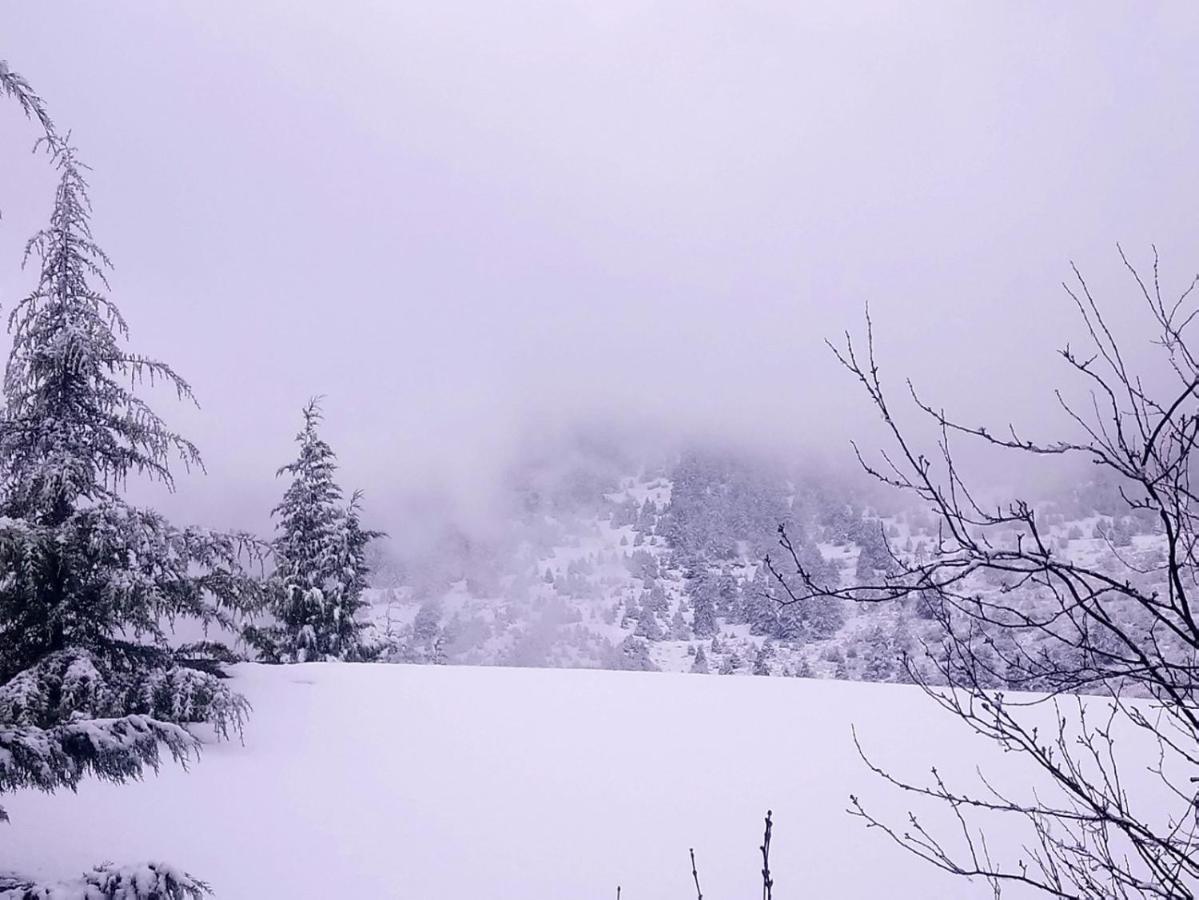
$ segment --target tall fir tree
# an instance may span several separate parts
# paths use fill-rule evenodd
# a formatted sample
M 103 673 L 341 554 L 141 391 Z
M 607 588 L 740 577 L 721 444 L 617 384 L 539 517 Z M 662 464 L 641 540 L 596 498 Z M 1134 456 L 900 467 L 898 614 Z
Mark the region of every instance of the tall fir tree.
M 155 511 L 131 507 L 121 494 L 129 476 L 143 475 L 173 487 L 171 462 L 200 466 L 197 448 L 169 428 L 132 389 L 145 379 L 173 386 L 180 398 L 191 399 L 191 389 L 167 364 L 125 351 L 126 325 L 114 303 L 105 295 L 108 259 L 92 237 L 85 169 L 70 146 L 56 143 L 51 154 L 60 176 L 50 223 L 27 243 L 26 258 L 38 261 L 38 284 L 12 311 L 8 325 L 13 342 L 3 381 L 5 407 L 0 415 L 0 635 L 0 790 L 73 788 L 87 774 L 122 782 L 158 765 L 163 752 L 182 760 L 199 749 L 186 725 L 210 722 L 222 736 L 240 727 L 248 705 L 221 680 L 214 661 L 196 659 L 195 648 L 172 648 L 165 629 L 174 619 L 187 618 L 232 627 L 234 614 L 252 600 L 258 585 L 242 568 L 243 553 L 255 549 L 250 538 L 176 527 Z M 144 867 L 134 885 L 128 872 L 106 866 L 83 879 L 88 897 L 197 897 L 205 890 L 203 883 L 169 868 Z M 25 896 L 44 896 L 18 883 Z
M 274 618 L 274 624 L 246 629 L 246 637 L 264 659 L 279 662 L 298 662 L 333 659 L 356 661 L 372 658 L 376 652 L 364 639 L 359 613 L 367 605 L 363 597 L 369 571 L 366 548 L 383 533 L 361 527 L 361 492 L 354 492 L 347 507 L 341 506 L 342 491 L 333 478 L 337 468 L 336 454 L 318 432 L 322 417 L 320 398 L 313 398 L 303 410 L 304 426 L 295 438 L 301 449 L 295 461 L 279 469 L 277 474 L 293 477 L 279 505 L 271 512 L 277 519 L 277 536 L 274 543 L 276 567 L 270 582 L 268 611 Z

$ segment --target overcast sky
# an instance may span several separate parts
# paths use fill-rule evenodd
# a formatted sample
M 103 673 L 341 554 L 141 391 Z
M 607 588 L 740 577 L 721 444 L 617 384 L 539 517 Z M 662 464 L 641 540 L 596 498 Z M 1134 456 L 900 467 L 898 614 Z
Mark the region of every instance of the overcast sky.
M 252 524 L 281 490 L 272 471 L 290 458 L 300 405 L 313 393 L 327 394 L 327 436 L 341 455 L 348 486 L 363 485 L 382 503 L 405 488 L 484 473 L 520 434 L 596 417 L 834 448 L 871 422 L 851 381 L 836 370 L 821 340 L 858 324 L 867 299 L 875 313 L 883 361 L 953 407 L 1041 422 L 1055 347 L 1072 332 L 1060 284 L 1075 259 L 1120 316 L 1135 303 L 1117 266 L 1116 241 L 1142 261 L 1156 241 L 1168 281 L 1178 284 L 1199 268 L 1199 14 L 1191 3 L 923 4 L 632 2 L 541 3 L 259 2 L 137 3 L 8 3 L 0 7 L 0 56 L 30 80 L 94 168 L 95 235 L 114 259 L 113 294 L 132 325 L 132 348 L 165 358 L 192 382 L 204 407 L 161 410 L 201 445 L 211 474 L 182 481 L 178 499 L 207 521 Z M 49 212 L 51 178 L 27 150 L 36 133 L 9 105 L 0 111 L 0 300 L 6 311 L 30 282 L 18 269 L 22 242 Z

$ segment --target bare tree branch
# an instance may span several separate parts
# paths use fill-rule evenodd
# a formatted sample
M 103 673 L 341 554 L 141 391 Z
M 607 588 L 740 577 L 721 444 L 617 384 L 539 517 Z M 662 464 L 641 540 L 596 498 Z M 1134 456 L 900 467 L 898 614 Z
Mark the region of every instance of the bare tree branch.
M 1173 387 L 1150 391 L 1162 378 L 1136 372 L 1080 270 L 1064 286 L 1080 317 L 1090 348 L 1083 354 L 1066 345 L 1060 356 L 1089 390 L 1089 409 L 1078 408 L 1053 391 L 1078 437 L 1048 441 L 1028 440 L 1010 425 L 996 431 L 958 421 L 907 385 L 907 398 L 935 429 L 935 450 L 928 453 L 898 424 L 875 359 L 873 324 L 867 307 L 864 343 L 847 333 L 832 353 L 861 385 L 885 424 L 890 444 L 875 464 L 853 446 L 864 471 L 928 508 L 939 522 L 936 545 L 922 558 L 887 547 L 894 564 L 865 583 L 844 584 L 814 571 L 780 527 L 781 562 L 765 561 L 787 604 L 819 600 L 921 603 L 936 624 L 940 640 L 926 643 L 923 664 L 905 657 L 904 669 L 933 701 L 1006 751 L 1018 754 L 1042 777 L 1021 796 L 1008 796 L 980 772 L 981 795 L 949 786 L 934 768 L 929 780 L 917 783 L 895 777 L 862 757 L 875 774 L 906 793 L 949 806 L 956 832 L 933 835 L 913 814 L 903 829 L 876 819 L 852 796 L 850 811 L 919 857 L 953 874 L 988 881 L 997 896 L 1004 884 L 1021 883 L 1061 898 L 1194 897 L 1199 883 L 1199 792 L 1194 771 L 1199 764 L 1199 704 L 1196 699 L 1199 634 L 1191 596 L 1198 586 L 1199 508 L 1191 481 L 1199 432 L 1199 364 L 1184 333 L 1197 314 L 1193 278 L 1175 300 L 1163 300 L 1155 249 L 1152 279 L 1143 278 L 1120 248 L 1120 256 L 1157 328 L 1155 344 Z M 954 435 L 1026 457 L 1078 456 L 1115 480 L 1126 514 L 1155 522 L 1162 561 L 1141 565 L 1105 533 L 1108 552 L 1102 560 L 1065 553 L 1033 503 L 1017 498 L 996 509 L 984 508 L 956 462 L 949 440 Z M 997 818 L 1021 821 L 1027 838 L 1013 862 L 993 858 L 984 824 Z M 1164 789 L 1169 802 L 1150 804 L 1126 786 L 1125 772 L 1149 772 Z M 1006 696 L 1003 689 L 1039 692 Z

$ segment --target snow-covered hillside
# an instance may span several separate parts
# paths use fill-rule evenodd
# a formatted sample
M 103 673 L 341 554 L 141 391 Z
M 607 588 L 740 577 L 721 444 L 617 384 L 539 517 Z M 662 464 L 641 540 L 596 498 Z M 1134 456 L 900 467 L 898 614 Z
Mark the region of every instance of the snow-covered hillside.
M 373 614 L 392 661 L 796 676 L 884 682 L 908 679 L 899 657 L 906 655 L 935 682 L 939 666 L 924 659 L 924 647 L 939 645 L 941 633 L 930 609 L 917 602 L 853 605 L 830 599 L 779 606 L 784 593 L 762 564 L 766 553 L 780 554 L 777 529 L 782 522 L 803 560 L 830 585 L 876 580 L 899 556 L 918 561 L 936 546 L 938 520 L 925 509 L 894 505 L 894 494 L 864 493 L 854 485 L 775 462 L 729 453 L 690 451 L 665 462 L 633 469 L 629 459 L 561 451 L 513 476 L 506 515 L 490 537 L 450 531 L 442 543 L 380 570 L 382 588 L 371 592 Z M 1053 551 L 1138 581 L 1152 580 L 1162 544 L 1153 522 L 1122 514 L 1112 486 L 1079 482 L 1040 503 L 1040 523 Z M 1045 688 L 1022 672 L 997 673 L 996 686 Z M 978 578 L 972 588 L 981 596 L 1010 590 L 998 580 Z M 1022 585 L 1017 596 L 1032 607 L 1038 599 L 1032 586 Z M 1017 540 L 1014 534 L 995 534 L 995 540 Z
M 762 815 L 773 809 L 775 897 L 912 898 L 990 896 L 984 885 L 956 880 L 913 859 L 844 812 L 853 791 L 875 811 L 900 818 L 906 803 L 866 770 L 852 745 L 851 724 L 876 759 L 915 777 L 936 762 L 948 777 L 999 764 L 992 749 L 938 711 L 915 687 L 794 679 L 738 679 L 667 674 L 358 664 L 310 664 L 279 667 L 240 665 L 233 680 L 255 706 L 243 741 L 211 745 L 189 773 L 171 765 L 143 782 L 119 787 L 87 781 L 76 795 L 20 792 L 5 797 L 12 822 L 4 827 L 0 863 L 52 878 L 73 875 L 106 857 L 118 862 L 165 859 L 209 881 L 220 900 L 359 898 L 474 900 L 485 898 L 611 898 L 620 884 L 626 900 L 694 897 L 687 848 L 695 847 L 705 897 L 754 897 L 759 888 Z M 944 821 L 944 810 L 923 815 L 926 825 Z

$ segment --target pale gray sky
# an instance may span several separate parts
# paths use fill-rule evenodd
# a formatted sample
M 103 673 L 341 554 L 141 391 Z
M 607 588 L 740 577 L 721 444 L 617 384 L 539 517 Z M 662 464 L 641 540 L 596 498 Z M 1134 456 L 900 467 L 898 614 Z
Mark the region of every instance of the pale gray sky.
M 605 414 L 678 428 L 837 445 L 871 421 L 858 395 L 821 347 L 822 338 L 858 323 L 865 300 L 875 309 L 884 361 L 950 404 L 1037 421 L 1047 407 L 1042 381 L 1071 319 L 1058 285 L 1074 258 L 1116 308 L 1134 303 L 1117 266 L 1116 241 L 1142 260 L 1156 241 L 1168 276 L 1181 281 L 1199 267 L 1199 13 L 1191 3 L 651 3 L 256 2 L 148 3 L 139 1 L 0 5 L 0 53 L 40 91 L 94 168 L 95 234 L 116 262 L 112 291 L 132 324 L 134 348 L 166 358 L 194 384 L 204 409 L 163 408 L 204 450 L 211 475 L 183 480 L 177 501 L 210 523 L 252 524 L 281 490 L 272 471 L 290 458 L 299 408 L 310 393 L 327 393 L 327 435 L 341 455 L 348 484 L 366 486 L 379 504 L 409 486 L 483 475 L 524 430 Z M 49 211 L 50 176 L 26 151 L 35 133 L 10 107 L 0 111 L 0 301 L 6 309 L 30 281 L 17 270 L 22 242 Z

